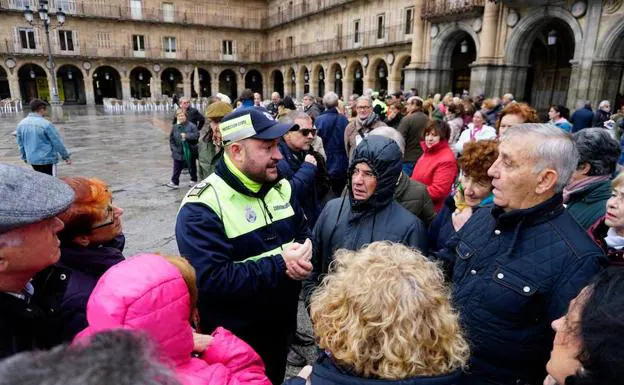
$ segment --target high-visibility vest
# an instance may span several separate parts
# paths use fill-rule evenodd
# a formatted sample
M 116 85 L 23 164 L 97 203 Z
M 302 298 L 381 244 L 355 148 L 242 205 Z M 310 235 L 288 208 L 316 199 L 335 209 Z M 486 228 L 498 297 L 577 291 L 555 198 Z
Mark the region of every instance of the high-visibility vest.
M 295 212 L 290 203 L 292 192 L 291 186 L 287 180 L 283 179 L 270 189 L 263 199 L 242 194 L 231 187 L 218 174 L 214 173 L 189 191 L 183 200 L 180 207 L 188 203 L 202 203 L 209 207 L 218 215 L 222 222 L 227 236 L 230 242 L 235 242 L 237 238 L 243 235 L 258 231 L 280 220 L 295 216 Z M 265 257 L 280 254 L 285 247 L 294 242 L 294 231 L 293 238 L 278 247 L 268 250 L 258 250 L 257 254 L 235 261 L 240 262 L 255 260 Z

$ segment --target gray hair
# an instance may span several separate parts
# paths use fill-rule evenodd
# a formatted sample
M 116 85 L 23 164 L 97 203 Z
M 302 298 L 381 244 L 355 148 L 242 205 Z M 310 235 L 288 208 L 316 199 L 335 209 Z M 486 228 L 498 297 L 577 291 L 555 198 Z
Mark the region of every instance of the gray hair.
M 311 117 L 303 111 L 295 110 L 296 111 L 291 111 L 287 114 L 283 116 L 279 119 L 279 122 L 283 124 L 292 124 L 296 122 L 294 121 L 301 120 L 311 120 Z
M 538 138 L 537 143 L 532 146 L 529 150 L 530 157 L 535 160 L 535 172 L 538 173 L 547 168 L 553 168 L 557 174 L 557 181 L 555 185 L 555 192 L 561 192 L 567 184 L 578 165 L 579 155 L 571 136 L 559 128 L 551 124 L 526 123 L 513 126 L 505 130 L 501 137 L 501 143 L 509 141 L 513 139 L 526 143 L 526 136 L 533 136 Z
M 182 96 L 179 100 L 180 104 L 181 103 L 185 101 L 190 103 L 190 98 L 185 96 L 183 98 Z
M 510 100 L 514 100 L 514 98 L 513 94 L 509 93 L 507 93 L 503 95 L 503 98 L 506 98 Z
M 326 93 L 323 98 L 323 103 L 327 109 L 336 107 L 338 104 L 339 97 L 338 96 L 335 92 L 331 92 Z
M 308 98 L 312 100 L 313 101 L 317 100 L 316 99 L 316 98 L 313 94 L 309 93 L 305 93 L 307 94 L 304 94 L 303 98 Z
M 606 106 L 609 105 L 610 107 L 610 102 L 608 100 L 604 100 L 599 103 L 599 109 L 601 109 Z
M 173 372 L 159 362 L 157 353 L 147 335 L 124 330 L 115 330 L 94 335 L 88 344 L 63 345 L 48 351 L 33 351 L 21 353 L 8 358 L 0 363 L 0 385 L 102 385 L 106 384 L 123 385 L 180 385 Z
M 349 96 L 349 101 L 353 101 L 358 99 L 361 96 L 357 94 L 353 94 Z
M 367 101 L 371 107 L 373 102 L 371 97 L 364 95 L 359 97 L 358 96 L 356 103 L 362 101 Z
M 279 98 L 281 97 L 279 93 L 275 91 L 275 92 L 272 93 L 271 96 L 272 97 L 276 95 L 277 95 L 278 99 Z
M 376 128 L 369 133 L 369 136 L 380 136 L 388 138 L 394 140 L 397 144 L 403 156 L 405 152 L 405 140 L 402 134 L 397 130 L 391 127 L 386 126 L 382 126 Z
M 618 142 L 612 138 L 609 132 L 602 128 L 587 128 L 573 134 L 573 138 L 580 157 L 578 165 L 589 164 L 591 168 L 586 176 L 595 176 L 610 175 L 615 171 L 621 150 Z
M 373 91 L 374 93 L 373 89 L 369 88 L 365 89 L 364 88 L 363 95 L 364 96 L 372 97 Z

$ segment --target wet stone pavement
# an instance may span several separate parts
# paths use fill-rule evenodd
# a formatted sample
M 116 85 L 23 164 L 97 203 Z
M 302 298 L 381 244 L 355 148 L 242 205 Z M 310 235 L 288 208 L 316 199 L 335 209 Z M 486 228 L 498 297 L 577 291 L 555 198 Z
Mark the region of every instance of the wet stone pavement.
M 144 252 L 157 253 L 164 255 L 179 255 L 174 232 L 176 214 L 182 199 L 187 191 L 190 180 L 188 173 L 183 173 L 180 180 L 181 189 L 173 190 L 165 186 L 171 177 L 172 165 L 168 141 L 172 112 L 136 112 L 112 113 L 104 112 L 100 107 L 88 106 L 64 106 L 62 117 L 53 119 L 68 149 L 72 154 L 72 166 L 60 161 L 57 171 L 59 176 L 79 176 L 99 178 L 109 184 L 112 190 L 115 204 L 124 210 L 122 219 L 126 241 L 124 255 L 129 256 Z M 17 124 L 28 113 L 0 114 L 0 162 L 31 168 L 21 161 L 13 133 Z M 308 315 L 300 309 L 299 321 L 300 329 L 310 330 Z M 303 348 L 309 361 L 313 359 L 314 347 Z M 298 373 L 298 368 L 289 367 L 287 377 Z

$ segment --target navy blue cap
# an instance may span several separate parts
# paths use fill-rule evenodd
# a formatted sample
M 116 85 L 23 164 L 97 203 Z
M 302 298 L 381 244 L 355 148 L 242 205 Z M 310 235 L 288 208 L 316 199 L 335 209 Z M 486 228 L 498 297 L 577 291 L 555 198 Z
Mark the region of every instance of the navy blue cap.
M 225 144 L 249 138 L 265 140 L 273 140 L 281 137 L 289 131 L 293 127 L 294 123 L 280 123 L 272 117 L 272 115 L 266 109 L 254 107 L 248 107 L 244 108 L 240 108 L 224 116 L 219 126 L 222 135 L 222 139 Z

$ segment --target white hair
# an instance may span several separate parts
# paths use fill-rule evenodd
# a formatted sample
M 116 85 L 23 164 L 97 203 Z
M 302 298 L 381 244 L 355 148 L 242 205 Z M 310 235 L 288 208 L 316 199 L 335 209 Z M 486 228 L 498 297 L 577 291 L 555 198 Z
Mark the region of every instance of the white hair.
M 557 174 L 557 181 L 555 185 L 555 192 L 561 192 L 569 181 L 573 173 L 578 168 L 579 155 L 572 137 L 559 128 L 551 124 L 527 123 L 513 126 L 505 130 L 501 137 L 501 143 L 509 141 L 516 140 L 521 143 L 531 143 L 526 141 L 527 136 L 532 136 L 537 139 L 529 150 L 529 155 L 535 162 L 535 172 L 538 173 L 547 168 L 551 168 L 555 170 Z
M 379 136 L 388 138 L 394 140 L 398 146 L 403 156 L 405 152 L 405 140 L 402 134 L 397 130 L 391 127 L 387 126 L 382 126 L 376 128 L 369 133 L 369 136 Z
M 599 109 L 601 109 L 608 105 L 610 106 L 610 102 L 608 100 L 604 100 L 602 101 L 601 101 L 599 105 Z
M 217 93 L 216 95 L 220 100 L 229 104 L 231 104 L 232 103 L 230 97 L 226 95 L 221 93 Z
M 338 104 L 339 97 L 338 96 L 335 92 L 331 92 L 326 93 L 323 98 L 323 103 L 328 109 L 336 107 Z
M 503 98 L 506 98 L 510 100 L 514 100 L 514 98 L 513 94 L 509 93 L 507 93 L 503 95 Z
M 278 99 L 279 98 L 281 97 L 279 93 L 277 92 L 273 92 L 271 95 L 272 97 L 277 95 Z
M 362 101 L 367 101 L 370 107 L 371 105 L 372 107 L 372 98 L 369 96 L 364 95 L 357 98 L 356 103 Z
M 369 88 L 368 88 L 364 90 L 363 93 L 364 96 L 372 97 L 373 91 L 373 89 Z

